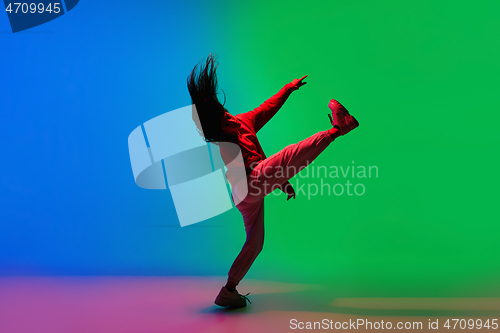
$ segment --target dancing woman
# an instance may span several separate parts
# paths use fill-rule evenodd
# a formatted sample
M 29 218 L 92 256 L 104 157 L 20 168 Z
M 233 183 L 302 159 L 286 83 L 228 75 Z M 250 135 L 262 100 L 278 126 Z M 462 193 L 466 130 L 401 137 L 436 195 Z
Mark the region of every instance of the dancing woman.
M 297 90 L 304 85 L 306 76 L 288 83 L 274 95 L 254 110 L 234 116 L 230 114 L 218 100 L 217 93 L 216 61 L 214 56 L 210 55 L 199 68 L 197 64 L 188 77 L 187 84 L 192 101 L 196 107 L 197 115 L 193 114 L 193 119 L 207 142 L 219 143 L 224 142 L 234 143 L 241 151 L 246 172 L 245 191 L 232 182 L 229 175 L 232 171 L 229 167 L 226 175 L 232 185 L 232 198 L 243 217 L 246 234 L 246 240 L 242 249 L 229 270 L 227 282 L 216 297 L 215 304 L 235 308 L 246 306 L 247 297 L 238 293 L 236 287 L 245 275 L 262 249 L 264 237 L 264 196 L 278 188 L 288 195 L 287 200 L 295 197 L 295 192 L 288 180 L 308 165 L 337 138 L 346 134 L 359 125 L 356 119 L 337 101 L 332 99 L 328 105 L 332 112 L 330 119 L 332 128 L 319 132 L 304 140 L 288 146 L 270 157 L 266 157 L 256 135 L 261 128 L 275 115 L 293 91 Z M 221 157 L 226 161 L 225 156 L 234 155 L 224 150 L 224 146 L 220 145 Z

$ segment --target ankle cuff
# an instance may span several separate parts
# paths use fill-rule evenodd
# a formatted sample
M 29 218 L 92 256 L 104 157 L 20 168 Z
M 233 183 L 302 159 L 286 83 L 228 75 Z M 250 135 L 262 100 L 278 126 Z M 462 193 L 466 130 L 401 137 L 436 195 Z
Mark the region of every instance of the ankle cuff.
M 331 129 L 327 131 L 329 132 L 332 139 L 336 139 L 337 137 L 341 136 L 341 133 L 339 128 L 336 127 L 339 127 L 335 125 L 332 129 Z

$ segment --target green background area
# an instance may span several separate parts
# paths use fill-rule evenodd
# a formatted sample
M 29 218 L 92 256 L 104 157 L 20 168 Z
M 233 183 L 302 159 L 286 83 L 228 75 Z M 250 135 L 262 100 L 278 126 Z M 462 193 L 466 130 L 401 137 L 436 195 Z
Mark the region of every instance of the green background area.
M 295 201 L 286 202 L 285 194 L 266 198 L 266 236 L 264 249 L 246 277 L 324 283 L 338 286 L 338 296 L 499 296 L 500 258 L 498 199 L 498 149 L 497 124 L 499 119 L 498 80 L 500 76 L 499 1 L 428 1 L 289 1 L 285 3 L 254 1 L 244 4 L 236 2 L 211 2 L 207 10 L 214 14 L 206 17 L 207 33 L 217 37 L 211 45 L 219 60 L 219 84 L 227 96 L 226 109 L 235 114 L 253 109 L 291 80 L 307 75 L 307 85 L 293 93 L 279 113 L 258 134 L 267 156 L 318 131 L 328 129 L 328 102 L 332 97 L 341 101 L 360 122 L 360 128 L 333 143 L 312 165 L 321 166 L 378 166 L 379 175 L 370 179 L 325 179 L 331 183 L 363 183 L 367 190 L 363 196 L 329 195 L 310 197 L 298 195 Z M 230 265 L 244 239 L 241 217 L 235 209 L 215 219 L 228 220 L 222 237 L 229 239 L 230 249 L 220 247 L 218 240 L 213 250 L 221 259 L 221 265 Z M 320 184 L 321 179 L 295 177 L 291 184 Z M 219 22 L 214 28 L 209 22 Z

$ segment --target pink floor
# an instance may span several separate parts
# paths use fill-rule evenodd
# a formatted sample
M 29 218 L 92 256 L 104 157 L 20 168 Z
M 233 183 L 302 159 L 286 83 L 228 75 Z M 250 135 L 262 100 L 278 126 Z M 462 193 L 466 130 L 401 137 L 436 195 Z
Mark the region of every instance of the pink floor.
M 290 332 L 314 330 L 291 329 L 290 320 L 295 319 L 299 322 L 330 320 L 334 322 L 344 322 L 361 318 L 372 321 L 420 321 L 425 324 L 419 332 L 451 331 L 446 329 L 432 330 L 427 329 L 429 319 L 442 321 L 448 318 L 500 318 L 500 299 L 494 298 L 475 299 L 375 298 L 334 298 L 331 290 L 324 286 L 279 283 L 246 279 L 244 286 L 239 289 L 242 294 L 251 291 L 250 299 L 253 303 L 246 308 L 230 311 L 214 306 L 213 301 L 224 280 L 223 277 L 5 277 L 0 279 L 0 333 L 46 333 L 151 332 L 214 332 L 218 333 L 259 332 Z M 357 331 L 367 331 L 362 328 Z

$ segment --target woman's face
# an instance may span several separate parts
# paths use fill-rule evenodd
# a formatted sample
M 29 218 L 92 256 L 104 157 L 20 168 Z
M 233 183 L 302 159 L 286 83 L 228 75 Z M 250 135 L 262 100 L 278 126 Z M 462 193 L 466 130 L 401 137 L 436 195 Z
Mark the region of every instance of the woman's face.
M 240 126 L 239 122 L 236 117 L 235 117 L 230 114 L 229 114 L 226 109 L 225 112 L 222 118 L 222 129 L 225 133 L 230 134 L 234 134 L 238 133 L 238 130 Z

